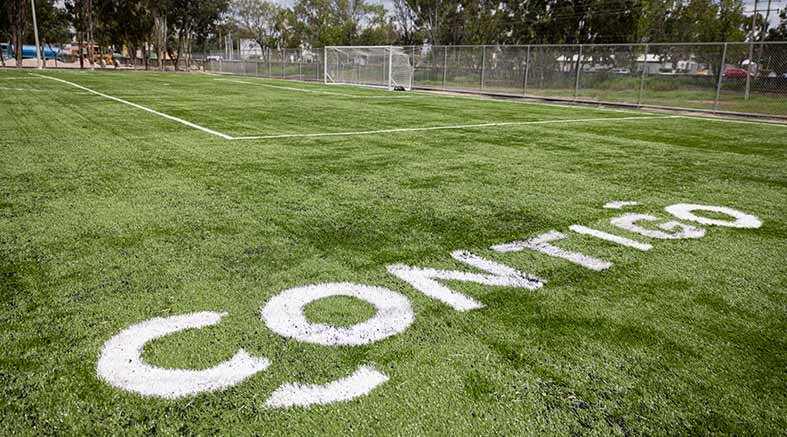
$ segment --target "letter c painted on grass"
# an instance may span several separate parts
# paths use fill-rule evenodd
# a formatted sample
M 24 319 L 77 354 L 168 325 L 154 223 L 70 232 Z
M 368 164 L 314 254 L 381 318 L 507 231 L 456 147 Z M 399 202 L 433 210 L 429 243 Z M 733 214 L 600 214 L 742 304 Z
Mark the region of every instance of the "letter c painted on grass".
M 103 347 L 97 366 L 97 370 L 99 377 L 114 387 L 144 395 L 171 399 L 193 395 L 203 392 L 220 390 L 237 384 L 268 367 L 270 362 L 264 357 L 251 357 L 242 348 L 230 359 L 211 368 L 203 370 L 169 369 L 149 365 L 142 360 L 141 355 L 144 345 L 150 341 L 174 333 L 188 329 L 197 329 L 217 324 L 227 314 L 214 312 L 198 312 L 164 318 L 154 318 L 127 328 L 108 340 Z

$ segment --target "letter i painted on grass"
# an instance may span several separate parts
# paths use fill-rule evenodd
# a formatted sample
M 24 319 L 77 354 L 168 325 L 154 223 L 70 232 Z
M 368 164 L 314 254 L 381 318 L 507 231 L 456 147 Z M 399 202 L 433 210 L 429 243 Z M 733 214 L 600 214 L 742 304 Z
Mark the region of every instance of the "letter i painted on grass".
M 493 250 L 503 253 L 521 251 L 525 249 L 533 250 L 544 254 L 550 256 L 564 259 L 592 270 L 599 271 L 606 269 L 612 266 L 611 262 L 592 257 L 578 252 L 569 251 L 550 244 L 550 242 L 565 239 L 567 236 L 555 230 L 548 232 L 526 240 L 516 241 L 510 243 L 492 246 Z

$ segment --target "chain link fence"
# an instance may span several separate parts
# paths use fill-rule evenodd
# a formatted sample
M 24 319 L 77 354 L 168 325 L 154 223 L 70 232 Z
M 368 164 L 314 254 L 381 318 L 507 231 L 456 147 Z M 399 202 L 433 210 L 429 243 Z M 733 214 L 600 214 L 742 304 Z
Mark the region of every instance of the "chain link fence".
M 281 49 L 279 50 L 265 50 L 262 55 L 255 59 L 240 60 L 236 59 L 225 59 L 221 56 L 208 56 L 197 61 L 197 67 L 209 72 L 241 75 L 275 79 L 311 81 L 323 81 L 323 49 L 312 50 L 298 49 Z
M 413 69 L 413 88 L 530 97 L 589 103 L 607 103 L 637 106 L 767 115 L 787 117 L 787 42 L 745 42 L 741 43 L 682 43 L 660 44 L 471 46 L 409 46 L 404 48 Z M 276 79 L 324 81 L 323 48 L 310 49 L 265 49 L 251 59 L 237 59 L 237 51 L 228 60 L 225 53 L 201 54 L 181 58 L 177 63 L 165 58 L 160 63 L 148 53 L 148 63 L 139 57 L 126 58 L 104 54 L 97 55 L 93 69 L 197 70 Z M 79 68 L 78 51 L 61 46 L 52 45 L 46 67 Z M 35 66 L 35 59 L 25 59 L 25 66 Z M 13 66 L 15 61 L 5 58 L 6 66 Z M 85 69 L 92 65 L 85 59 Z
M 584 45 L 478 46 L 418 46 L 410 48 L 414 69 L 414 87 L 422 89 L 483 93 L 553 99 L 589 103 L 609 103 L 639 106 L 769 115 L 787 117 L 787 42 L 707 43 Z

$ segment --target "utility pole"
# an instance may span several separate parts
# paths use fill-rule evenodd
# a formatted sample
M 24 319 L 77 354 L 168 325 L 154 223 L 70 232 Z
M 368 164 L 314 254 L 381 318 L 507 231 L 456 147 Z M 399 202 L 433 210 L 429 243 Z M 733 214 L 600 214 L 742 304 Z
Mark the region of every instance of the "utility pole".
M 754 11 L 752 15 L 751 35 L 749 48 L 746 80 L 745 91 L 745 100 L 749 100 L 750 95 L 751 83 L 751 76 L 757 72 L 752 72 L 753 56 L 753 52 L 754 44 L 756 36 L 755 31 L 756 26 L 757 6 L 757 0 L 754 0 Z
M 35 41 L 36 49 L 36 66 L 38 69 L 42 69 L 41 59 L 40 46 L 38 32 L 36 15 L 35 6 L 35 0 L 31 0 L 32 14 Z
M 90 66 L 92 72 L 95 68 L 94 48 L 93 25 L 93 5 L 92 0 L 87 0 L 86 3 L 88 18 L 88 55 Z
M 768 2 L 765 16 L 761 31 L 760 40 L 760 47 L 758 59 L 758 74 L 762 63 L 763 54 L 764 50 L 764 41 L 766 36 L 766 32 L 769 24 L 769 20 L 771 5 L 771 0 L 768 1 Z
M 763 42 L 766 36 L 766 32 L 768 28 L 769 24 L 769 20 L 771 9 L 772 4 L 772 0 L 768 0 L 767 6 L 766 13 L 763 25 L 761 37 L 760 39 L 761 43 Z

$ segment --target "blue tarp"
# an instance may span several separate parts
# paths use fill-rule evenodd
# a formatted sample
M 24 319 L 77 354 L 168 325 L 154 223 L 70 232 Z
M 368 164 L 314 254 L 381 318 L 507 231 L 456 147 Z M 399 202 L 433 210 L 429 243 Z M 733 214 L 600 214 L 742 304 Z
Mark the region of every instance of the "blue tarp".
M 60 61 L 63 61 L 61 48 L 44 46 L 42 52 L 46 59 L 56 59 Z M 36 58 L 36 50 L 35 45 L 23 45 L 22 50 L 23 59 Z M 3 56 L 7 59 L 15 58 L 15 53 L 14 46 L 10 44 L 2 44 L 1 47 L 3 51 Z

